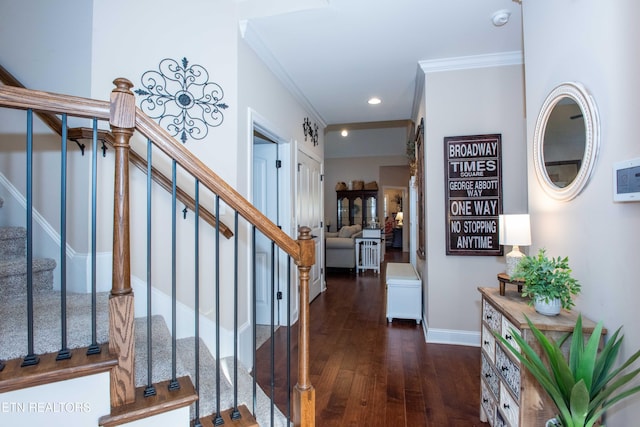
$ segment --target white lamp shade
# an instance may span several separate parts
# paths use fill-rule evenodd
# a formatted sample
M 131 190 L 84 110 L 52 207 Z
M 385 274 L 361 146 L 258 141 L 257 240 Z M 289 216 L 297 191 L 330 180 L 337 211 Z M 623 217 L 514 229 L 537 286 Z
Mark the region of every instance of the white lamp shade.
M 395 220 L 397 221 L 398 225 L 403 225 L 403 212 L 398 212 L 396 215 Z
M 529 214 L 510 214 L 508 215 L 499 215 L 499 243 L 503 245 L 522 246 L 527 246 L 531 245 L 530 218 Z

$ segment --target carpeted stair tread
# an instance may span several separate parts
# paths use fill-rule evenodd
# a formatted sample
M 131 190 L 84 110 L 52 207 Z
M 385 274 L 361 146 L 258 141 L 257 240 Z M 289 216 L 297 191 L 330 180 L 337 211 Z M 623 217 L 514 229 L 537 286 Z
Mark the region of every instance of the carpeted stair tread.
M 23 357 L 27 354 L 27 303 L 26 294 L 7 294 L 0 301 L 2 316 L 0 316 L 0 335 L 2 342 L 0 349 L 0 360 L 4 360 Z M 36 354 L 58 352 L 61 348 L 60 293 L 52 290 L 34 291 L 34 349 Z M 71 349 L 91 345 L 90 315 L 91 311 L 91 294 L 83 294 L 69 293 L 66 300 L 67 304 L 67 347 Z M 108 293 L 97 293 L 96 299 L 98 307 L 97 314 L 97 343 L 103 343 L 108 341 L 108 312 L 107 307 Z
M 26 228 L 22 227 L 6 226 L 8 227 L 0 227 L 0 258 L 24 256 L 26 255 Z
M 15 294 L 21 295 L 26 293 L 27 285 L 27 263 L 25 257 L 9 257 L 4 259 L 0 259 L 0 289 L 4 295 Z M 32 261 L 32 281 L 34 290 L 51 290 L 53 286 L 53 271 L 56 267 L 55 260 L 48 258 L 34 258 Z
M 0 228 L 0 240 L 19 238 L 26 238 L 26 228 L 21 226 L 4 226 Z
M 152 318 L 152 382 L 155 383 L 162 381 L 172 379 L 172 341 L 171 334 L 162 316 L 155 314 Z M 148 380 L 147 369 L 148 364 L 147 337 L 147 317 L 135 318 L 135 374 L 136 378 L 135 382 L 136 388 L 147 384 Z M 176 377 L 186 376 L 188 373 L 181 360 L 177 357 L 176 362 Z
M 200 340 L 200 361 L 201 365 L 199 383 L 199 394 L 200 416 L 216 413 L 216 360 L 202 340 Z M 224 410 L 233 407 L 234 399 L 233 389 L 234 373 L 234 365 L 235 361 L 233 357 L 228 357 L 220 359 L 220 409 Z M 195 337 L 190 337 L 177 340 L 179 358 L 187 369 L 194 385 L 196 383 L 195 374 Z M 239 364 L 238 369 L 238 405 L 245 404 L 250 411 L 253 406 L 253 380 L 248 371 Z M 258 385 L 256 400 L 256 419 L 260 425 L 270 425 L 270 401 Z M 287 427 L 286 419 L 278 409 L 274 406 L 274 427 Z M 195 418 L 195 403 L 191 408 L 191 418 Z M 211 367 L 203 370 L 202 366 Z
M 27 264 L 26 257 L 12 256 L 0 260 L 0 276 L 7 275 L 7 276 L 12 275 L 26 274 L 27 270 Z M 33 273 L 45 270 L 50 270 L 55 269 L 56 265 L 55 259 L 47 258 L 33 258 L 32 262 L 33 266 Z

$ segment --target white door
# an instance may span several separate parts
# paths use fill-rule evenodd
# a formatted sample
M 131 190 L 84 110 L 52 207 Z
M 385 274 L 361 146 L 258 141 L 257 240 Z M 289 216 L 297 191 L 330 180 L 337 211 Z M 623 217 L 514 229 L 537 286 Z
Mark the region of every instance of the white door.
M 263 140 L 255 140 L 253 148 L 253 205 L 273 222 L 278 224 L 278 176 L 276 164 L 277 158 L 277 144 Z M 271 305 L 273 300 L 276 305 L 279 300 L 273 298 L 277 295 L 279 279 L 278 262 L 273 263 L 274 249 L 270 239 L 266 238 L 261 232 L 256 231 L 255 265 L 256 293 L 256 324 L 271 325 Z M 274 311 L 278 314 L 278 307 L 274 307 Z M 274 321 L 278 324 L 277 316 Z
M 309 300 L 311 301 L 322 291 L 323 275 L 323 253 L 322 238 L 323 234 L 322 223 L 322 203 L 321 168 L 320 162 L 300 151 L 298 152 L 297 207 L 297 224 L 300 226 L 306 226 L 310 227 L 312 236 L 314 236 L 316 261 L 310 272 L 310 287 Z

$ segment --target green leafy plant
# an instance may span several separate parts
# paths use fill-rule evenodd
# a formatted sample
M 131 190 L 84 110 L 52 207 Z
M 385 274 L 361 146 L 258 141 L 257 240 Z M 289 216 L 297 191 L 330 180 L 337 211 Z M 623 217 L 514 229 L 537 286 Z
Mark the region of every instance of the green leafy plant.
M 561 302 L 562 308 L 569 309 L 574 306 L 573 295 L 577 295 L 581 289 L 579 282 L 571 276 L 572 271 L 568 264 L 568 257 L 549 258 L 546 254 L 546 250 L 543 247 L 535 256 L 527 255 L 523 257 L 514 270 L 513 277 L 524 280 L 522 291 L 522 297 L 529 296 L 533 298 L 529 305 L 533 304 L 533 300 L 537 297 L 549 302 L 554 299 L 559 298 Z
M 550 339 L 534 326 L 528 317 L 526 319 L 532 332 L 542 349 L 542 354 L 548 363 L 549 368 L 528 343 L 513 329 L 512 336 L 520 347 L 520 352 L 498 333 L 494 335 L 508 348 L 509 348 L 546 391 L 557 407 L 558 413 L 556 417 L 562 427 L 592 427 L 612 405 L 640 391 L 640 385 L 623 390 L 624 387 L 640 373 L 640 368 L 624 374 L 624 371 L 640 357 L 640 349 L 618 368 L 613 369 L 623 340 L 619 327 L 598 354 L 599 342 L 603 327 L 602 322 L 598 322 L 587 342 L 584 342 L 582 330 L 582 317 L 578 316 L 573 332 L 564 336 L 556 342 Z M 564 356 L 560 346 L 571 336 L 568 360 Z

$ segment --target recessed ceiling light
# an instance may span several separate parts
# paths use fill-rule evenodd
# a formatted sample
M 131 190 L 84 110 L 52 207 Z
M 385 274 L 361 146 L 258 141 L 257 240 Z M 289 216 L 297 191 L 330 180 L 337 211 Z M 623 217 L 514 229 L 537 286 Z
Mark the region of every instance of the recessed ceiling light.
M 380 98 L 376 97 L 373 97 L 369 99 L 368 102 L 370 105 L 376 105 L 381 103 L 382 102 Z
M 345 129 L 341 131 L 341 136 L 345 137 L 348 136 L 349 132 L 348 134 L 348 131 Z

